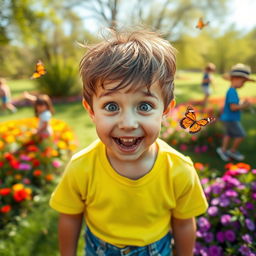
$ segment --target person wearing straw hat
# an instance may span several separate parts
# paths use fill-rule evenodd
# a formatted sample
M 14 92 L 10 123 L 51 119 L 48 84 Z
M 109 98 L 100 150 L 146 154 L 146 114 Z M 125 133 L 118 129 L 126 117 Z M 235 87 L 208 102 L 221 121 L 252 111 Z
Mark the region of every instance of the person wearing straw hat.
M 227 161 L 231 158 L 238 161 L 242 161 L 245 157 L 238 150 L 238 148 L 241 143 L 246 135 L 245 131 L 241 123 L 241 110 L 245 109 L 250 107 L 250 102 L 247 100 L 240 102 L 238 94 L 236 89 L 242 88 L 247 81 L 255 82 L 255 80 L 250 77 L 251 71 L 250 67 L 240 63 L 235 65 L 234 65 L 229 73 L 222 76 L 226 79 L 230 81 L 231 85 L 226 94 L 224 109 L 221 115 L 220 119 L 223 124 L 225 129 L 225 133 L 223 139 L 222 146 L 216 149 L 216 151 L 223 161 Z M 230 149 L 228 144 L 233 140 Z

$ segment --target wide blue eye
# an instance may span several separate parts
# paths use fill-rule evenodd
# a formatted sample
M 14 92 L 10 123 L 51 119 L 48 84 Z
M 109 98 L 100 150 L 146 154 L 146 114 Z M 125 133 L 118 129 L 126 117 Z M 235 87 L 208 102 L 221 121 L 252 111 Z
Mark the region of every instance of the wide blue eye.
M 112 103 L 107 103 L 104 107 L 104 109 L 110 112 L 114 112 L 119 110 L 119 108 L 118 104 L 111 102 Z
M 151 104 L 145 102 L 141 103 L 138 107 L 139 112 L 140 111 L 147 112 L 151 110 L 153 109 L 151 108 L 153 108 Z

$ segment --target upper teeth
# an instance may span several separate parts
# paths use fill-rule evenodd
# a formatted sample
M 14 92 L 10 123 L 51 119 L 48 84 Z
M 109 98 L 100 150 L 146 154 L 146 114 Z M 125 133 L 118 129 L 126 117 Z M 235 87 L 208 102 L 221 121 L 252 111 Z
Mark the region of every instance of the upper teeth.
M 129 142 L 133 142 L 137 139 L 133 138 L 120 138 L 121 141 L 125 143 Z

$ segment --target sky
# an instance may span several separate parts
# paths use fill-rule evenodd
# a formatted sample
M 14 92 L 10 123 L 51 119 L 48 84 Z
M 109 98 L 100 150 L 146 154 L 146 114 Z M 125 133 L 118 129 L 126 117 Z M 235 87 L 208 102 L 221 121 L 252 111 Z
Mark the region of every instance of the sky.
M 248 30 L 254 28 L 252 27 L 256 27 L 256 0 L 232 0 L 234 1 L 230 1 L 230 15 L 228 19 L 227 19 L 230 23 L 234 23 L 238 29 L 244 29 Z

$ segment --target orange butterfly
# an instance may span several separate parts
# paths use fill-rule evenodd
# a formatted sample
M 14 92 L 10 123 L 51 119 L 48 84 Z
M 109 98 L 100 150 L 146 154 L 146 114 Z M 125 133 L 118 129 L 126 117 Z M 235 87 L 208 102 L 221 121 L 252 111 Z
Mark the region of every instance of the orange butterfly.
M 36 69 L 32 76 L 31 75 L 31 79 L 35 79 L 40 77 L 45 74 L 46 74 L 46 70 L 42 62 L 39 60 L 36 65 Z
M 185 129 L 189 129 L 189 133 L 193 134 L 199 132 L 201 129 L 201 127 L 205 126 L 214 120 L 216 119 L 213 117 L 204 118 L 200 120 L 197 121 L 194 109 L 190 106 L 188 106 L 185 115 L 185 117 L 180 120 L 180 126 Z
M 209 22 L 209 21 L 205 23 L 204 22 L 202 17 L 200 17 L 196 26 L 196 28 L 200 29 L 201 30 L 210 23 Z

